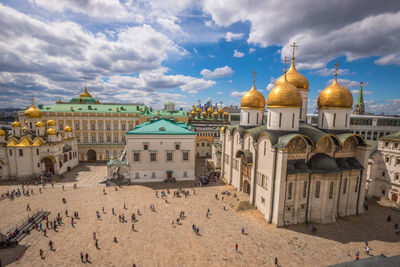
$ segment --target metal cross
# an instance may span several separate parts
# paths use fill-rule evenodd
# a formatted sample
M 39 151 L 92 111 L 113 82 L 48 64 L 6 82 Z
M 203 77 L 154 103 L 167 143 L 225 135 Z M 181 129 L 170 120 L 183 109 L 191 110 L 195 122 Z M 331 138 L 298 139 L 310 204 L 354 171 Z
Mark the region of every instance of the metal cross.
M 294 41 L 292 45 L 289 45 L 293 48 L 292 57 L 294 60 L 295 56 L 295 49 L 298 47 Z
M 281 61 L 284 62 L 285 66 L 284 72 L 286 73 L 287 72 L 286 65 L 288 61 L 286 55 L 284 60 Z
M 255 78 L 256 72 L 254 69 L 252 73 L 253 75 L 253 87 L 255 84 Z

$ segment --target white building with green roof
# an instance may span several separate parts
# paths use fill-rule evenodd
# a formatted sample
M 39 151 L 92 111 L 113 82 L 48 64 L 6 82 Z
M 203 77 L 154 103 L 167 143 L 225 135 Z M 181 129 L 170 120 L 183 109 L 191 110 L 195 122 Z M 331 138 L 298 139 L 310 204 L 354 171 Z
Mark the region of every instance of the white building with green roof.
M 159 119 L 146 122 L 127 132 L 126 134 L 127 166 L 129 166 L 129 172 L 128 176 L 132 182 L 153 182 L 164 181 L 165 179 L 186 180 L 195 180 L 195 144 L 196 134 L 188 123 L 176 122 L 172 119 Z

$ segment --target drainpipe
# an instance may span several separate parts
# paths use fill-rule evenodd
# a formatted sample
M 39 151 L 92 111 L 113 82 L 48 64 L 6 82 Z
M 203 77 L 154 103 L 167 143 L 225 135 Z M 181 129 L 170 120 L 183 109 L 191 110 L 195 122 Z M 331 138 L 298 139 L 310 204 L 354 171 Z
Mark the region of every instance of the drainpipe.
M 308 225 L 308 217 L 309 203 L 310 195 L 311 179 L 312 173 L 309 174 L 308 184 L 307 197 L 306 212 L 306 222 Z
M 359 213 L 359 209 L 358 208 L 359 204 L 360 192 L 361 185 L 363 173 L 363 169 L 361 169 L 360 172 L 360 176 L 358 188 L 357 202 L 356 211 L 356 215 L 360 214 Z
M 253 145 L 255 152 L 255 157 L 253 165 L 254 170 L 253 172 L 252 189 L 253 187 L 252 204 L 253 205 L 255 204 L 255 200 L 256 184 L 256 177 L 258 165 L 258 142 L 254 142 Z
M 285 185 L 285 191 L 284 198 L 283 213 L 283 220 L 284 226 L 286 226 L 285 221 L 286 204 L 287 186 L 287 183 L 288 175 L 286 172 Z
M 272 199 L 270 205 L 270 214 L 268 222 L 271 223 L 272 223 L 273 212 L 274 208 L 275 188 L 276 170 L 277 161 L 276 156 L 277 158 L 277 149 L 278 148 L 274 147 L 274 157 L 273 157 L 275 161 L 274 164 L 273 168 L 273 172 L 271 188 L 271 193 Z
M 337 215 L 338 219 L 340 217 L 339 212 L 339 210 L 340 196 L 342 181 L 342 170 L 340 173 L 340 177 L 339 188 L 338 193 L 337 208 Z

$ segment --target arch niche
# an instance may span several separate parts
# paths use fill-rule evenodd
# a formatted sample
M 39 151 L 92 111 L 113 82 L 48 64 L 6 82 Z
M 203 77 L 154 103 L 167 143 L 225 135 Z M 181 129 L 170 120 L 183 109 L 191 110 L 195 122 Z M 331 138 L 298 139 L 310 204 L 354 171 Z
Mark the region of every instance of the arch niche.
M 88 162 L 96 162 L 97 158 L 97 154 L 96 151 L 92 150 L 88 150 L 87 153 L 87 158 Z
M 47 172 L 51 172 L 49 173 L 54 174 L 54 159 L 49 157 L 46 157 L 41 160 L 42 162 L 43 163 L 44 163 L 46 173 Z

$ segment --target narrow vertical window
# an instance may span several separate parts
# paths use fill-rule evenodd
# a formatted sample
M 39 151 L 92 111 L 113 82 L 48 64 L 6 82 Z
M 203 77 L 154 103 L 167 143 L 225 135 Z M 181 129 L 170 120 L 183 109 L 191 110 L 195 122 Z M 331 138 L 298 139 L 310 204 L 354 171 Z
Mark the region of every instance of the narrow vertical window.
M 334 182 L 330 182 L 329 194 L 329 198 L 332 199 L 333 197 Z
M 348 114 L 346 114 L 345 121 L 345 127 L 347 127 L 348 121 Z
M 356 178 L 355 192 L 359 191 L 358 190 L 359 178 L 359 177 Z
M 321 182 L 319 181 L 316 182 L 315 194 L 315 198 L 319 198 L 320 194 L 320 190 Z
M 271 124 L 271 112 L 269 112 L 268 116 L 269 114 L 268 122 L 268 126 L 272 125 Z
M 347 184 L 347 178 L 344 179 L 343 190 L 343 194 L 347 193 L 346 192 Z
M 336 125 L 336 113 L 334 113 L 333 123 L 333 127 L 337 126 Z
M 282 113 L 279 113 L 279 128 L 281 128 L 281 127 Z
M 324 114 L 321 114 L 321 126 L 325 125 L 324 124 Z
M 292 128 L 294 128 L 294 124 L 295 114 L 294 112 L 292 115 Z
M 258 123 L 259 117 L 259 113 L 257 113 L 256 122 L 257 125 Z
M 304 181 L 303 186 L 303 198 L 306 198 L 307 190 L 307 181 Z
M 288 188 L 288 199 L 289 201 L 292 197 L 292 183 L 289 183 Z
M 250 121 L 250 112 L 246 113 L 248 114 L 247 118 L 247 122 L 249 125 Z
M 264 157 L 266 154 L 266 141 L 264 141 L 264 152 L 263 150 L 264 153 Z

